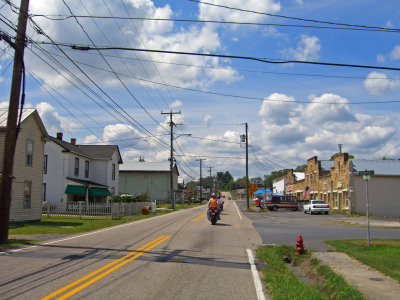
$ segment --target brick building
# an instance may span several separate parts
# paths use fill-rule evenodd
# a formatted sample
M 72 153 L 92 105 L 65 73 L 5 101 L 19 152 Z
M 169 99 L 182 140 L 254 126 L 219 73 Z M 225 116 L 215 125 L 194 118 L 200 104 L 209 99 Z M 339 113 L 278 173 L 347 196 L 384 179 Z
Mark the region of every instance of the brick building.
M 338 211 L 352 213 L 366 213 L 366 183 L 359 174 L 359 171 L 370 170 L 374 170 L 375 174 L 370 178 L 368 191 L 369 195 L 370 214 L 380 216 L 400 216 L 400 170 L 400 161 L 396 160 L 365 160 L 349 159 L 348 153 L 342 153 L 334 157 L 333 161 L 321 161 L 315 156 L 307 160 L 307 165 L 305 168 L 305 178 L 302 180 L 296 180 L 292 169 L 286 174 L 286 190 L 297 197 L 301 201 L 312 199 L 318 199 L 322 200 L 329 205 L 332 211 Z M 306 199 L 304 199 L 304 192 L 308 186 L 311 191 Z

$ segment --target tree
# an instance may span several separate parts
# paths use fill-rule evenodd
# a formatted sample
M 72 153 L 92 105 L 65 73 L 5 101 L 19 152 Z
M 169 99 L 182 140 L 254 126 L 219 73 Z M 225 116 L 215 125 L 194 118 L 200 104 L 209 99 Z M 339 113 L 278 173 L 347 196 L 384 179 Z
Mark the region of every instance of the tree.
M 305 172 L 305 167 L 308 165 L 305 164 L 303 165 L 297 166 L 295 170 L 293 171 L 296 172 Z
M 139 162 L 145 162 L 145 161 L 144 157 L 140 156 L 139 158 Z

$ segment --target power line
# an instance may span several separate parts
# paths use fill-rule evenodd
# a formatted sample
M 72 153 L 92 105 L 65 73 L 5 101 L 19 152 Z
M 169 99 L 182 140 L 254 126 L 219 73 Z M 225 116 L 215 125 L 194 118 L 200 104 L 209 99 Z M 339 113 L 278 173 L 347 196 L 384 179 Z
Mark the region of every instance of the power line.
M 329 29 L 338 30 L 359 31 L 382 32 L 395 33 L 399 33 L 399 29 L 387 28 L 373 28 L 344 27 L 322 26 L 310 25 L 292 24 L 272 23 L 250 22 L 229 21 L 215 20 L 186 19 L 170 18 L 156 18 L 142 17 L 138 17 L 106 16 L 84 15 L 53 15 L 35 14 L 31 14 L 30 17 L 41 17 L 45 18 L 49 20 L 58 21 L 62 21 L 67 20 L 74 17 L 80 18 L 95 19 L 107 19 L 126 20 L 149 21 L 181 22 L 194 23 L 208 23 L 217 24 L 240 25 L 263 26 L 292 27 L 297 28 Z
M 274 14 L 243 9 L 218 4 L 210 3 L 198 0 L 189 0 L 187 1 L 195 2 L 206 5 L 234 10 L 244 12 L 256 14 L 269 16 L 281 18 L 301 21 L 317 23 L 342 26 L 351 27 L 371 29 L 390 30 L 394 32 L 400 32 L 400 29 L 387 28 L 383 27 L 372 26 L 352 24 L 343 23 L 326 21 L 320 20 L 309 19 L 282 15 Z
M 205 53 L 193 52 L 175 51 L 167 50 L 147 49 L 128 47 L 93 47 L 85 45 L 79 45 L 64 43 L 56 43 L 60 46 L 70 47 L 71 49 L 83 51 L 97 50 L 122 50 L 129 51 L 148 52 L 155 53 L 174 54 L 194 56 L 210 57 L 227 58 L 236 59 L 249 60 L 266 63 L 275 64 L 305 64 L 318 65 L 339 67 L 358 68 L 372 69 L 385 70 L 400 71 L 400 68 L 379 66 L 367 65 L 351 64 L 341 63 L 323 62 L 300 60 L 284 60 L 280 59 L 274 60 L 267 59 L 248 56 L 231 55 L 219 54 Z M 54 43 L 43 42 L 40 44 L 49 44 L 53 45 Z

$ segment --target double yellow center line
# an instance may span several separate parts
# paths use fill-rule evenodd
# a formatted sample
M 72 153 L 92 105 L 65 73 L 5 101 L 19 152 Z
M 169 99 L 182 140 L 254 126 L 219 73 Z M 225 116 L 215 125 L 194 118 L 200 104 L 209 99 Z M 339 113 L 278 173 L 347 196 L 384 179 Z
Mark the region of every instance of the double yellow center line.
M 50 294 L 45 297 L 41 298 L 41 300 L 51 299 L 67 291 L 69 291 L 56 299 L 66 299 L 94 283 L 104 277 L 121 267 L 144 254 L 144 253 L 148 251 L 170 238 L 170 236 L 165 236 L 163 235 L 136 250 L 117 260 L 108 264 L 105 266 L 83 277 L 60 289 Z
M 197 217 L 192 220 L 193 221 L 195 222 L 200 220 L 205 217 L 206 217 L 207 214 L 206 213 Z

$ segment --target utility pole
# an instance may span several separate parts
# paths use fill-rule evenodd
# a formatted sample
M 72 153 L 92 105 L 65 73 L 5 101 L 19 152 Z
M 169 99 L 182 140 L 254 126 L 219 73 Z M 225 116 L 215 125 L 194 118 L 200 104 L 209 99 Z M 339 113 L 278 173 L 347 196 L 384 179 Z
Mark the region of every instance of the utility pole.
M 200 203 L 202 200 L 203 195 L 202 190 L 202 161 L 207 160 L 204 158 L 199 158 L 201 159 L 196 159 L 196 161 L 200 161 Z
M 248 123 L 245 123 L 246 135 L 246 169 L 246 191 L 247 207 L 248 211 L 250 209 L 249 202 L 249 189 L 248 184 L 249 180 L 248 173 Z
M 170 123 L 169 121 L 170 129 L 170 201 L 172 210 L 175 210 L 174 192 L 173 179 L 173 165 L 174 160 L 173 153 L 173 126 L 175 125 L 177 125 L 173 122 L 172 117 L 174 114 L 181 114 L 181 112 L 175 112 L 169 111 L 171 112 L 165 113 L 161 112 L 161 114 L 168 114 L 170 117 Z
M 211 187 L 211 191 L 212 189 L 214 185 L 213 186 L 212 172 L 212 168 L 215 168 L 213 167 L 208 167 L 210 175 Z
M 0 244 L 4 244 L 8 241 L 8 237 L 10 210 L 11 199 L 12 177 L 14 158 L 17 136 L 17 123 L 19 102 L 21 85 L 21 78 L 22 70 L 24 65 L 23 60 L 25 44 L 25 37 L 28 13 L 29 0 L 21 0 L 16 39 L 15 43 L 14 62 L 11 88 L 8 112 L 8 116 L 4 146 L 3 165 L 0 192 Z

